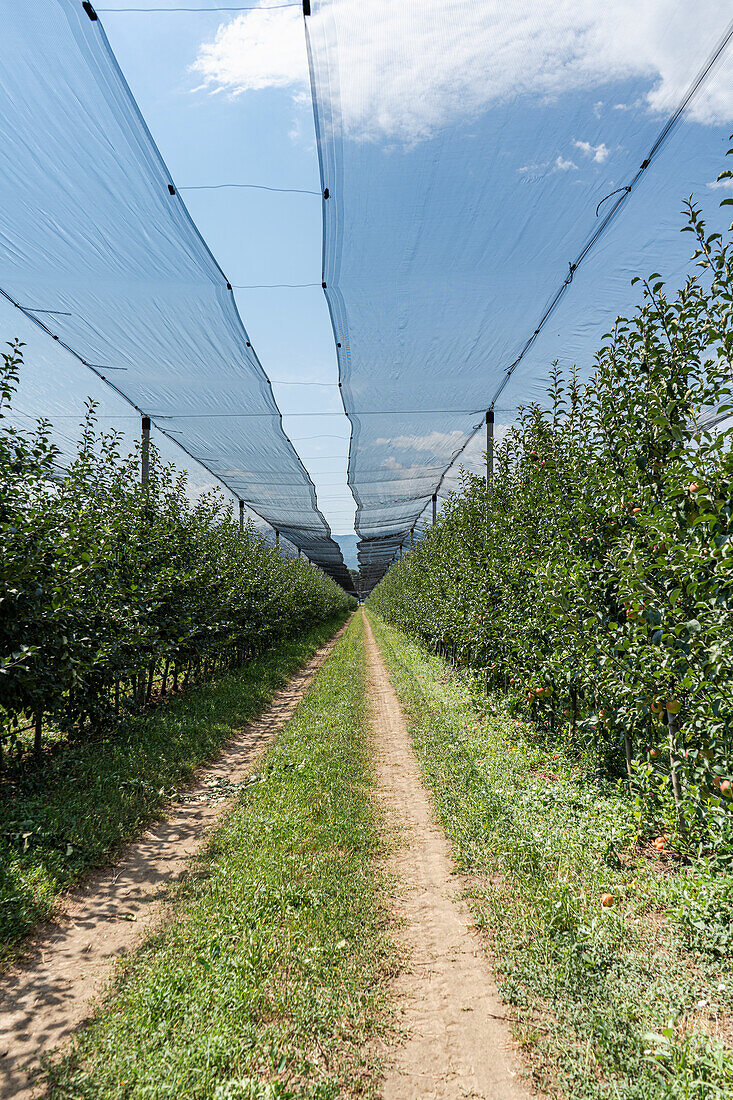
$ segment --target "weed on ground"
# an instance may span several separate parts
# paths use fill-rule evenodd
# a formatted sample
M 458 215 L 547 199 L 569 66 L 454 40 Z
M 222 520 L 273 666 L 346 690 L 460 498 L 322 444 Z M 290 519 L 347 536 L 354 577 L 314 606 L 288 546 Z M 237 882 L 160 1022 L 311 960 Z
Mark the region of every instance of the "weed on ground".
M 598 780 L 592 769 L 548 746 L 529 727 L 505 716 L 476 694 L 467 679 L 371 614 L 373 628 L 409 722 L 414 742 L 439 818 L 452 843 L 457 868 L 467 875 L 467 889 L 479 927 L 484 931 L 502 991 L 537 1085 L 551 1095 L 581 1100 L 593 1098 L 722 1100 L 733 1093 L 733 985 L 727 960 L 733 913 L 733 878 L 712 860 L 684 864 L 671 852 L 640 838 L 632 800 L 620 785 Z

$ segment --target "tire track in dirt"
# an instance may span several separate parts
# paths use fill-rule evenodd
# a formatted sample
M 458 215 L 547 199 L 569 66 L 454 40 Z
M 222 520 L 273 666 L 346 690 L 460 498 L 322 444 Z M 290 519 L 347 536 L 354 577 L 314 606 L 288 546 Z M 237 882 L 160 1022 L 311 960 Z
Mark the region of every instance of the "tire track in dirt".
M 397 830 L 398 842 L 387 868 L 396 885 L 391 907 L 399 923 L 398 940 L 407 960 L 393 988 L 400 1006 L 405 1042 L 396 1050 L 383 1087 L 383 1100 L 456 1100 L 461 1097 L 489 1100 L 526 1100 L 531 1095 L 518 1080 L 519 1063 L 512 1048 L 510 1032 L 501 1019 L 505 1013 L 479 937 L 460 893 L 460 881 L 454 876 L 447 839 L 435 820 L 412 745 L 404 716 L 365 615 L 369 693 L 380 798 L 386 811 L 388 825 Z
M 43 926 L 28 943 L 29 956 L 0 977 L 0 1100 L 26 1100 L 34 1094 L 32 1079 L 41 1055 L 61 1045 L 90 1014 L 113 974 L 115 960 L 134 949 L 164 915 L 167 885 L 184 875 L 190 858 L 204 846 L 209 832 L 232 806 L 232 797 L 216 798 L 216 786 L 236 784 L 247 778 L 255 762 L 290 718 L 306 689 L 346 629 L 344 625 L 274 697 L 266 712 L 233 736 L 213 763 L 205 767 L 191 786 L 182 791 L 164 819 L 151 827 L 142 837 L 125 848 L 113 864 L 93 874 L 65 897 L 59 916 Z

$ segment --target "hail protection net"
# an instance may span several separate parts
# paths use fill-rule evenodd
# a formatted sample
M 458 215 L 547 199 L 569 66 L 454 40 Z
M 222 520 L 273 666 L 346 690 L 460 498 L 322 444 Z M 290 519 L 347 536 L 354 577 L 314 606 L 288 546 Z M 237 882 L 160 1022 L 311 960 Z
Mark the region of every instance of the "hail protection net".
M 189 216 L 115 60 L 99 19 L 78 0 L 38 0 L 25 4 L 0 0 L 0 292 L 121 394 L 307 556 L 348 586 L 349 574 L 317 504 L 313 484 L 284 431 L 269 382 L 248 339 L 226 279 Z
M 312 0 L 306 22 L 324 195 L 324 281 L 337 343 L 344 404 L 353 425 L 349 477 L 357 501 L 360 559 L 368 584 L 382 574 L 415 524 L 430 521 L 433 493 L 446 491 L 468 440 L 474 468 L 485 447 L 485 412 L 493 408 L 498 439 L 524 405 L 546 402 L 552 361 L 587 375 L 604 332 L 639 300 L 631 277 L 658 271 L 673 283 L 683 278 L 690 238 L 681 233 L 683 199 L 693 191 L 714 223 L 724 194 L 718 183 L 733 118 L 733 70 L 729 40 L 733 4 L 710 0 L 684 5 L 671 0 L 512 0 Z

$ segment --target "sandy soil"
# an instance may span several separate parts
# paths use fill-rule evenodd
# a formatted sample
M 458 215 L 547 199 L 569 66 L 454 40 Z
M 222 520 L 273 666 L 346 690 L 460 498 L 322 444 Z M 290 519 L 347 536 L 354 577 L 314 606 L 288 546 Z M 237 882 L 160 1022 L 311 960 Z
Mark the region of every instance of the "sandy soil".
M 29 958 L 0 977 L 0 1100 L 24 1100 L 33 1095 L 32 1076 L 40 1054 L 59 1046 L 89 1015 L 112 975 L 116 958 L 132 950 L 163 914 L 167 885 L 185 873 L 189 859 L 205 844 L 207 834 L 231 805 L 231 788 L 251 774 L 254 761 L 290 717 L 316 672 L 331 651 L 342 630 L 275 696 L 271 705 L 261 717 L 236 734 L 219 756 L 175 802 L 167 817 L 121 853 L 114 865 L 94 874 L 68 895 L 56 920 L 42 927 L 29 946 Z
M 466 904 L 461 899 L 461 882 L 453 872 L 447 840 L 435 821 L 399 702 L 392 687 L 372 633 L 367 622 L 367 654 L 372 704 L 372 725 L 380 788 L 389 826 L 396 828 L 399 843 L 387 869 L 395 881 L 395 895 L 390 901 L 399 924 L 398 936 L 407 961 L 395 984 L 405 1039 L 394 1054 L 383 1088 L 383 1100 L 456 1100 L 462 1096 L 490 1100 L 518 1100 L 529 1096 L 518 1077 L 519 1068 L 500 999 L 478 935 L 474 931 Z

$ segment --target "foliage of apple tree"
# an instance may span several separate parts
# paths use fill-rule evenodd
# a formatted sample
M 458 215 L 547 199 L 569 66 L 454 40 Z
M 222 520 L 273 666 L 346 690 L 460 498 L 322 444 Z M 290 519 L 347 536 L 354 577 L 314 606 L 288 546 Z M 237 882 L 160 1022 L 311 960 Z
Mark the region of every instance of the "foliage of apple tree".
M 585 384 L 554 369 L 546 408 L 528 407 L 497 447 L 494 478 L 489 487 L 469 474 L 419 546 L 389 571 L 370 599 L 377 613 L 484 677 L 488 687 L 504 690 L 517 711 L 527 713 L 547 735 L 590 757 L 603 774 L 620 774 L 635 793 L 642 818 L 675 831 L 677 842 L 690 848 L 733 843 L 733 431 L 726 420 L 733 377 L 733 255 L 730 238 L 708 232 L 699 208 L 689 202 L 685 228 L 695 241 L 693 273 L 680 291 L 670 294 L 658 273 L 639 281 L 640 303 L 635 316 L 618 320 L 598 353 L 593 374 Z
M 152 455 L 149 487 L 140 487 L 139 456 L 123 454 L 117 434 L 100 432 L 90 407 L 76 456 L 64 471 L 47 422 L 28 432 L 16 427 L 10 413 L 22 366 L 22 347 L 10 344 L 0 366 L 0 749 L 17 748 L 17 728 L 29 718 L 37 720 L 38 738 L 47 723 L 75 738 L 112 723 L 117 715 L 148 702 L 153 691 L 166 693 L 184 681 L 238 664 L 277 641 L 336 614 L 350 602 L 342 590 L 313 566 L 268 547 L 250 525 L 242 535 L 221 495 L 213 492 L 192 504 L 185 479 Z

